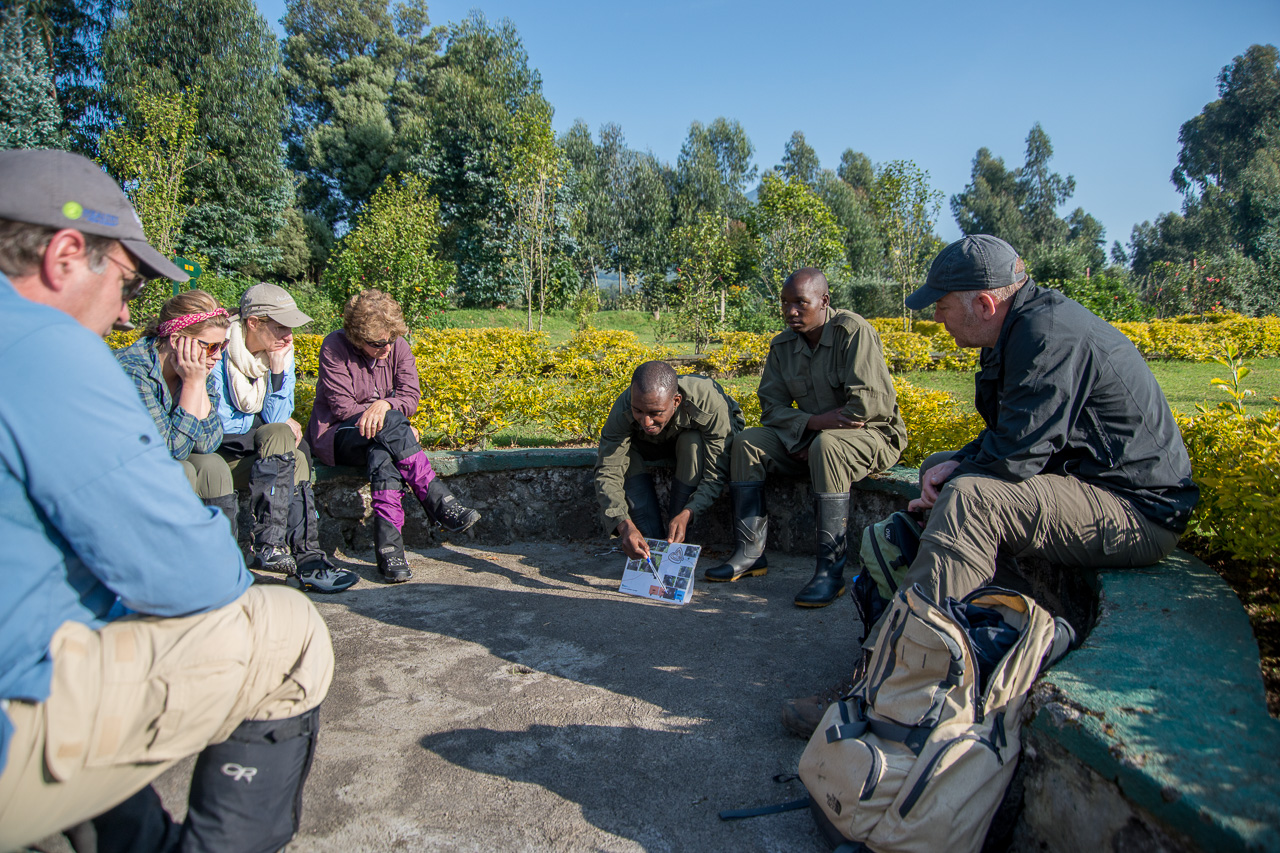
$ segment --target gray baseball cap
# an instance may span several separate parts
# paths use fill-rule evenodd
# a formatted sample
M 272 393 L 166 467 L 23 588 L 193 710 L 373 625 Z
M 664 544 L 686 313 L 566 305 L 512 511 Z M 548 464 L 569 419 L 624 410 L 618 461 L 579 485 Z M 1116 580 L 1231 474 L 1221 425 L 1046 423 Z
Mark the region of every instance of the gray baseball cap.
M 260 317 L 267 317 L 291 329 L 311 322 L 312 318 L 299 310 L 294 299 L 285 289 L 277 285 L 262 282 L 249 288 L 240 299 L 239 316 L 244 319 L 251 316 Z
M 137 259 L 149 277 L 159 276 L 178 281 L 188 281 L 188 275 L 148 244 L 137 214 L 119 186 L 95 163 L 79 155 L 57 150 L 0 150 L 0 218 L 59 229 L 68 228 L 117 240 Z
M 1014 272 L 1019 255 L 1008 242 L 990 235 L 981 234 L 968 236 L 945 247 L 934 260 L 927 275 L 925 284 L 909 295 L 904 302 L 911 310 L 920 310 L 932 304 L 950 292 L 997 289 L 1026 280 L 1026 273 Z

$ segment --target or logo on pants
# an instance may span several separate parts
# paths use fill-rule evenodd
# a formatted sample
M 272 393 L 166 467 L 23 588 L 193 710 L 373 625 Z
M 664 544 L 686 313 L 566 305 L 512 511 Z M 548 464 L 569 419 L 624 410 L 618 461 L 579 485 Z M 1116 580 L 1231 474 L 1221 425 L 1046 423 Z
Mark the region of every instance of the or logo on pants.
M 247 767 L 234 763 L 226 763 L 221 768 L 221 772 L 225 775 L 232 777 L 232 781 L 244 781 L 249 784 L 258 771 L 257 767 Z

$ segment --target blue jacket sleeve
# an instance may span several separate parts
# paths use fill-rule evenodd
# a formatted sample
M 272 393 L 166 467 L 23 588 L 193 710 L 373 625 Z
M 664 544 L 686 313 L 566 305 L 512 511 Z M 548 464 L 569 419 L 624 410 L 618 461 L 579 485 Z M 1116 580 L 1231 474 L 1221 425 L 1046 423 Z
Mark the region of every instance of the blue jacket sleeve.
M 5 393 L 0 396 L 0 416 L 25 452 L 18 462 L 30 499 L 100 581 L 119 596 L 130 611 L 161 616 L 182 616 L 215 609 L 236 600 L 253 582 L 224 519 L 198 500 L 127 376 L 102 342 L 79 327 L 59 325 L 41 330 L 41 349 L 47 356 L 11 364 L 16 355 L 0 360 L 0 374 L 6 377 Z
M 292 416 L 295 406 L 294 398 L 296 382 L 295 364 L 292 355 L 283 373 L 283 382 L 279 390 L 269 392 L 265 398 L 262 411 L 262 418 L 264 423 L 281 423 L 287 420 Z M 262 381 L 272 382 L 269 374 Z

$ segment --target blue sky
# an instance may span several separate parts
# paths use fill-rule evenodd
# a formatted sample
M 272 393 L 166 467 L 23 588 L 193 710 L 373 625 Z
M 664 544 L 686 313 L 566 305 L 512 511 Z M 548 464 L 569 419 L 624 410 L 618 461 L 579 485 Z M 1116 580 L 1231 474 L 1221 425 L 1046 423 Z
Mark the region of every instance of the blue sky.
M 748 0 L 486 0 L 441 0 L 429 6 L 433 24 L 455 22 L 476 8 L 492 20 L 511 18 L 543 80 L 544 93 L 555 109 L 555 129 L 561 133 L 580 117 L 595 131 L 606 121 L 621 125 L 628 145 L 674 163 L 691 122 L 723 116 L 740 121 L 754 145 L 761 170 L 777 165 L 792 131 L 802 130 L 826 167 L 835 167 L 844 148 L 863 151 L 875 162 L 908 158 L 929 171 L 932 185 L 946 194 L 936 230 L 948 240 L 959 236 L 948 202 L 967 183 L 974 153 L 984 145 L 1012 167 L 1022 164 L 1026 132 L 1039 120 L 1053 141 L 1055 171 L 1076 177 L 1076 193 L 1062 212 L 1081 206 L 1105 224 L 1108 240 L 1127 241 L 1132 225 L 1181 206 L 1169 179 L 1177 157 L 1179 126 L 1215 97 L 1218 71 L 1253 43 L 1280 44 L 1279 0 L 1007 2 L 752 2 Z M 285 0 L 256 0 L 266 18 L 279 31 Z

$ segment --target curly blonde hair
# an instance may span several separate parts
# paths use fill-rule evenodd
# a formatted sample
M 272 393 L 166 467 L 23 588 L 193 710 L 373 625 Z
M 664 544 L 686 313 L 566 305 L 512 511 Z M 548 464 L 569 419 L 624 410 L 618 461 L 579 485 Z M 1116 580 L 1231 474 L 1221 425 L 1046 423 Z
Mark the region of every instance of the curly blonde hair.
M 160 325 L 170 320 L 188 314 L 205 313 L 217 310 L 221 307 L 215 298 L 204 290 L 192 289 L 184 292 L 164 302 L 156 319 L 149 324 L 143 334 L 147 337 L 157 337 Z M 222 315 L 194 323 L 182 329 L 181 334 L 194 336 L 209 328 L 227 329 L 231 325 L 228 316 Z
M 360 292 L 348 300 L 343 311 L 343 329 L 349 339 L 356 343 L 366 343 L 384 336 L 396 338 L 406 335 L 408 331 L 400 306 L 391 296 L 381 291 L 371 289 Z

